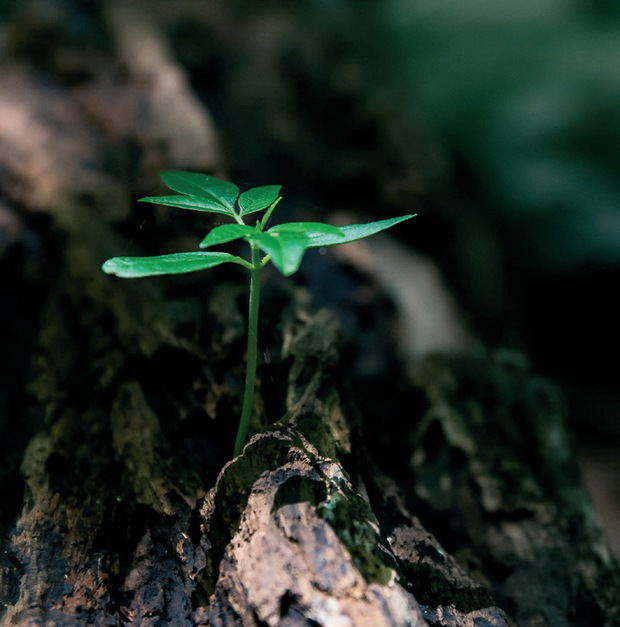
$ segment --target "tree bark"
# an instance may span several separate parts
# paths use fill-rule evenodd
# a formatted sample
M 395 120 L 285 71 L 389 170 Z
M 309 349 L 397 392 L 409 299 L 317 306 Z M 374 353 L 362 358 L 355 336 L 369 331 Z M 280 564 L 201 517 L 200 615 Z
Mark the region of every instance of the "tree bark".
M 339 324 L 333 312 L 313 309 L 304 291 L 276 281 L 265 292 L 265 320 L 259 339 L 267 357 L 259 368 L 252 435 L 241 456 L 230 459 L 241 403 L 245 314 L 244 277 L 234 269 L 172 279 L 117 281 L 100 272 L 100 263 L 113 254 L 156 254 L 192 245 L 202 217 L 132 209 L 132 197 L 154 191 L 156 171 L 170 167 L 226 173 L 215 128 L 169 53 L 160 30 L 112 5 L 105 18 L 118 73 L 109 72 L 110 62 L 88 51 L 89 79 L 73 83 L 86 64 L 73 43 L 60 51 L 46 80 L 25 64 L 19 29 L 58 33 L 59 23 L 18 23 L 0 77 L 0 225 L 4 234 L 3 269 L 14 282 L 12 306 L 2 311 L 7 350 L 3 366 L 9 386 L 2 397 L 3 465 L 0 493 L 0 617 L 4 625 L 477 625 L 618 625 L 620 577 L 583 488 L 565 427 L 561 397 L 552 385 L 534 375 L 522 356 L 500 352 L 417 358 L 411 382 L 403 372 L 398 413 L 379 415 L 356 409 L 343 372 Z

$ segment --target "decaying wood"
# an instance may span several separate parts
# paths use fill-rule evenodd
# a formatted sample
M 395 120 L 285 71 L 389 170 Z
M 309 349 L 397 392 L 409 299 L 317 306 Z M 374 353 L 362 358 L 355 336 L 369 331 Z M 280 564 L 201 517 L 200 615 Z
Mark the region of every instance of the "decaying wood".
M 0 222 L 6 250 L 22 245 L 29 264 L 7 257 L 8 268 L 22 281 L 17 296 L 25 301 L 37 292 L 41 308 L 29 314 L 30 368 L 21 375 L 28 392 L 6 408 L 7 445 L 21 458 L 21 467 L 6 465 L 0 490 L 0 617 L 5 625 L 472 625 L 617 625 L 619 576 L 583 490 L 566 435 L 560 396 L 516 355 L 433 356 L 416 362 L 415 380 L 406 384 L 397 414 L 382 416 L 355 409 L 342 368 L 339 325 L 332 312 L 313 309 L 306 292 L 276 282 L 267 290 L 262 341 L 271 361 L 260 368 L 253 435 L 241 456 L 229 460 L 243 381 L 244 290 L 235 270 L 174 280 L 114 281 L 98 270 L 106 256 L 131 251 L 147 254 L 176 249 L 206 229 L 198 216 L 183 216 L 174 223 L 156 212 L 140 236 L 142 217 L 130 213 L 131 197 L 156 185 L 155 172 L 168 166 L 220 172 L 224 163 L 210 118 L 167 52 L 160 32 L 113 10 L 107 17 L 122 75 L 104 73 L 78 86 L 39 81 L 18 56 L 0 71 Z M 142 41 L 153 56 L 135 53 L 134 44 Z M 462 342 L 463 333 L 453 328 L 454 343 Z M 24 499 L 14 497 L 21 477 Z M 121 155 L 112 168 L 105 155 Z
M 427 360 L 419 369 L 419 381 L 430 403 L 412 438 L 413 489 L 425 522 L 438 533 L 456 536 L 465 560 L 473 559 L 492 586 L 495 600 L 521 624 L 613 624 L 618 621 L 617 586 L 618 569 L 601 534 L 601 530 L 580 482 L 579 473 L 566 432 L 563 402 L 555 387 L 531 373 L 522 356 L 500 353 L 491 356 Z

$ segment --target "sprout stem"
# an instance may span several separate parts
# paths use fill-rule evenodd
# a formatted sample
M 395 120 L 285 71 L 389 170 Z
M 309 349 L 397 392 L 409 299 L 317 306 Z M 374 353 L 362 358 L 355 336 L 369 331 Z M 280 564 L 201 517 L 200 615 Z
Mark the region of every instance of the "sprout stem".
M 253 404 L 257 358 L 257 345 L 258 319 L 260 296 L 261 266 L 260 252 L 257 246 L 251 242 L 251 251 L 252 269 L 250 273 L 250 286 L 247 343 L 247 360 L 244 393 L 241 417 L 234 448 L 234 457 L 241 454 L 247 436 Z
M 279 203 L 282 199 L 282 197 L 278 197 L 269 207 L 257 225 L 261 231 L 265 228 L 273 212 Z

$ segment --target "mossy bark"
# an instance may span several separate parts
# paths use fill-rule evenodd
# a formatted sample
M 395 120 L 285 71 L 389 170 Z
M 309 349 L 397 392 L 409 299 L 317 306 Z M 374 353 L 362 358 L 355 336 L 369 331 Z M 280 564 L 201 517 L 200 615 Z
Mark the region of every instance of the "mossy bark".
M 201 216 L 128 211 L 134 196 L 153 191 L 157 170 L 169 167 L 225 172 L 210 118 L 168 53 L 161 32 L 112 4 L 104 18 L 111 46 L 83 52 L 72 45 L 48 63 L 68 63 L 69 71 L 51 67 L 45 81 L 24 63 L 17 43 L 0 72 L 0 209 L 19 226 L 1 264 L 16 280 L 14 311 L 25 313 L 7 340 L 7 380 L 16 385 L 2 395 L 2 484 L 0 488 L 0 620 L 7 625 L 509 625 L 612 625 L 618 623 L 618 575 L 580 481 L 566 433 L 559 394 L 513 355 L 427 358 L 416 365 L 416 380 L 405 384 L 398 412 L 384 415 L 355 408 L 342 367 L 339 324 L 331 311 L 313 309 L 304 292 L 277 281 L 265 290 L 265 317 L 251 438 L 241 456 L 229 460 L 242 396 L 245 310 L 244 276 L 235 269 L 178 278 L 122 282 L 103 275 L 98 266 L 112 254 L 152 254 L 189 246 L 206 229 Z M 88 58 L 90 77 L 74 85 L 84 59 Z M 109 55 L 122 71 L 109 73 Z M 395 382 L 383 382 L 386 395 Z

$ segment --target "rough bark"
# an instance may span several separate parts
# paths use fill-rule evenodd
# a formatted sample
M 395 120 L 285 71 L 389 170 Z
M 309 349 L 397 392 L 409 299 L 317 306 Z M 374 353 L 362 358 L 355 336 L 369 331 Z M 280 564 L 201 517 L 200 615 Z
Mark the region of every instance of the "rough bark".
M 43 80 L 20 63 L 19 42 L 0 73 L 0 178 L 7 249 L 2 268 L 14 276 L 16 301 L 25 329 L 8 343 L 11 358 L 24 351 L 11 381 L 29 388 L 3 394 L 3 444 L 0 585 L 0 617 L 5 625 L 507 625 L 617 625 L 619 577 L 580 481 L 567 437 L 559 394 L 515 355 L 436 356 L 418 360 L 412 382 L 402 373 L 398 410 L 381 415 L 373 405 L 357 410 L 345 384 L 337 320 L 331 312 L 313 310 L 305 293 L 277 281 L 267 292 L 261 342 L 268 357 L 260 368 L 254 434 L 240 457 L 230 460 L 241 394 L 245 305 L 242 278 L 235 270 L 171 280 L 115 281 L 99 272 L 100 263 L 111 254 L 128 253 L 129 238 L 145 241 L 135 249 L 148 255 L 190 244 L 205 229 L 198 216 L 188 215 L 171 220 L 166 212 L 130 213 L 132 195 L 153 191 L 155 172 L 168 166 L 222 172 L 223 164 L 211 120 L 166 50 L 160 33 L 116 8 L 106 17 L 119 74 L 111 74 L 90 57 L 91 79 L 77 85 Z M 72 47 L 53 62 L 68 66 L 52 75 L 80 74 L 84 61 Z

